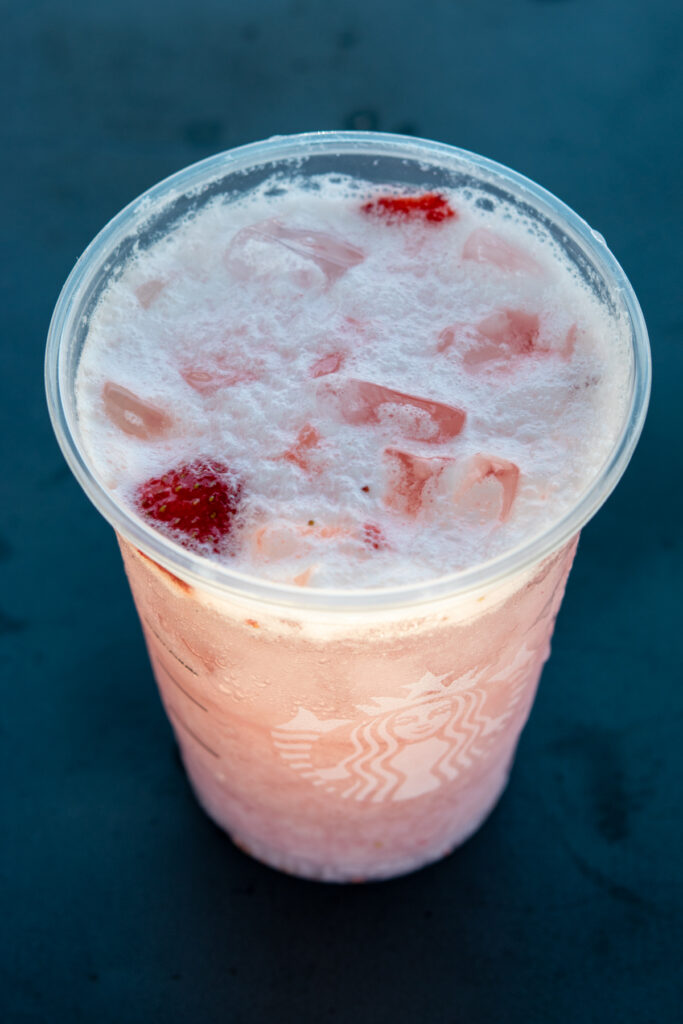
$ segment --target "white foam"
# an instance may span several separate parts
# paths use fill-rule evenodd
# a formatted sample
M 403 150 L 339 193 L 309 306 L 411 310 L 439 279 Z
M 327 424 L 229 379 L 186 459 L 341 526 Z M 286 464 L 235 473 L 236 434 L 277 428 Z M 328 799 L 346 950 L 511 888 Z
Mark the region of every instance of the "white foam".
M 133 258 L 106 291 L 92 315 L 77 378 L 78 413 L 89 458 L 101 480 L 121 502 L 132 505 L 138 485 L 200 455 L 226 463 L 244 481 L 240 527 L 225 563 L 244 572 L 289 581 L 303 573 L 309 586 L 373 586 L 405 583 L 468 567 L 502 553 L 561 518 L 600 471 L 623 420 L 630 363 L 626 338 L 549 242 L 505 210 L 484 211 L 457 193 L 449 197 L 460 216 L 436 225 L 387 223 L 362 213 L 360 196 L 340 180 L 320 180 L 317 191 L 295 184 L 275 197 L 267 195 L 271 182 L 236 204 L 215 200 L 160 243 Z M 382 453 L 392 445 L 424 457 L 451 457 L 461 469 L 477 452 L 511 461 L 521 469 L 518 493 L 508 520 L 499 521 L 500 494 L 492 477 L 458 504 L 446 485 L 431 490 L 431 503 L 414 518 L 401 515 L 386 506 L 387 466 Z M 468 417 L 461 434 L 437 445 L 405 439 L 407 417 L 417 423 L 420 413 L 380 411 L 379 423 L 347 423 L 327 393 L 330 383 L 352 377 L 462 408 Z M 572 358 L 550 353 L 512 358 L 509 369 L 497 363 L 465 367 L 459 344 L 439 353 L 439 335 L 449 325 L 478 324 L 494 311 L 508 308 L 539 315 L 542 347 L 560 349 L 572 324 L 578 329 Z M 110 381 L 169 413 L 174 424 L 158 438 L 149 441 L 122 431 L 106 414 L 102 388 Z M 466 238 L 479 226 L 497 232 L 540 264 L 541 273 L 523 273 L 461 257 Z M 325 231 L 348 243 L 325 262 L 300 232 L 282 239 L 250 226 L 274 218 L 289 228 Z M 282 521 L 297 524 L 302 544 L 292 555 L 265 558 L 257 530 Z M 309 471 L 281 457 L 306 423 L 314 425 L 322 440 L 311 453 Z M 345 352 L 345 362 L 337 373 L 313 379 L 310 367 L 330 352 Z M 379 525 L 389 547 L 378 551 L 366 541 L 364 523 Z

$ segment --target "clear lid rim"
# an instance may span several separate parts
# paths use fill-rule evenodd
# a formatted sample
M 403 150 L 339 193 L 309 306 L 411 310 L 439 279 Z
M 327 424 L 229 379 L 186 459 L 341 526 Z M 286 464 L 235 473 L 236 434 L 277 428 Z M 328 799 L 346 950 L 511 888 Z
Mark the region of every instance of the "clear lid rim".
M 45 375 L 48 406 L 55 434 L 69 466 L 91 501 L 117 532 L 145 554 L 192 585 L 204 587 L 219 594 L 245 597 L 289 608 L 347 612 L 411 606 L 481 590 L 530 567 L 566 544 L 592 517 L 616 486 L 631 458 L 644 424 L 651 387 L 651 361 L 647 331 L 640 306 L 626 275 L 600 235 L 553 194 L 506 166 L 456 147 L 417 138 L 374 132 L 316 132 L 276 137 L 214 155 L 169 176 L 132 201 L 99 232 L 77 262 L 62 289 L 50 323 L 45 362 Z M 241 573 L 185 549 L 144 523 L 133 511 L 119 506 L 97 479 L 76 439 L 74 417 L 64 396 L 68 386 L 65 355 L 77 302 L 94 270 L 139 221 L 146 220 L 155 204 L 207 184 L 220 172 L 224 173 L 269 162 L 308 156 L 316 151 L 397 155 L 434 164 L 441 160 L 471 164 L 520 192 L 557 216 L 620 292 L 633 327 L 633 376 L 630 400 L 622 427 L 605 465 L 569 512 L 546 530 L 485 563 L 435 578 L 389 587 L 355 588 L 302 588 Z

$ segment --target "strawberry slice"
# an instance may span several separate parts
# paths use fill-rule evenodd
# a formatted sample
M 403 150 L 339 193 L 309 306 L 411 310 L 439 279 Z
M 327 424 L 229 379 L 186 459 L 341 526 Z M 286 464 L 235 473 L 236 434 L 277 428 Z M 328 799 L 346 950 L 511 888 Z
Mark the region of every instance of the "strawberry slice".
M 191 463 L 180 465 L 158 478 L 151 478 L 139 486 L 136 493 L 136 505 L 141 514 L 154 524 L 163 524 L 182 535 L 181 542 L 188 546 L 187 542 L 209 543 L 216 552 L 231 532 L 240 503 L 242 484 L 223 463 L 212 460 L 197 459 Z
M 415 221 L 436 224 L 452 218 L 457 220 L 457 213 L 451 206 L 445 197 L 437 193 L 428 192 L 412 196 L 397 196 L 387 195 L 377 197 L 363 204 L 361 208 L 365 214 L 383 219 L 388 222 L 400 222 Z

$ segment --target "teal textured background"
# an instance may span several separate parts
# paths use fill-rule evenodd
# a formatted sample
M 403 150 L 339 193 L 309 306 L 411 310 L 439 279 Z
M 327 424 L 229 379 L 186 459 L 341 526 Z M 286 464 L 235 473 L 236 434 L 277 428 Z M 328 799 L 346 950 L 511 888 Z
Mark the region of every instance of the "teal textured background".
M 9 1024 L 292 1021 L 431 1024 L 578 1024 L 595 1021 L 674 1022 L 680 1010 L 680 950 L 683 944 L 681 606 L 683 495 L 680 448 L 683 362 L 680 277 L 683 15 L 673 0 L 421 0 L 349 0 L 332 4 L 301 0 L 104 2 L 27 0 L 1 4 L 3 267 L 1 277 L 0 663 L 2 667 L 0 761 L 2 783 L 0 1017 Z M 128 201 L 160 178 L 213 152 L 274 134 L 325 128 L 400 131 L 455 144 L 506 163 L 550 189 L 603 234 L 635 286 L 650 329 L 654 360 L 653 404 L 641 443 L 620 487 L 584 533 L 535 709 L 524 735 L 509 791 L 485 827 L 453 857 L 412 877 L 369 887 L 327 888 L 281 876 L 244 857 L 202 814 L 188 790 L 156 693 L 112 534 L 73 482 L 51 434 L 42 389 L 43 348 L 51 310 L 73 262 L 101 226 Z

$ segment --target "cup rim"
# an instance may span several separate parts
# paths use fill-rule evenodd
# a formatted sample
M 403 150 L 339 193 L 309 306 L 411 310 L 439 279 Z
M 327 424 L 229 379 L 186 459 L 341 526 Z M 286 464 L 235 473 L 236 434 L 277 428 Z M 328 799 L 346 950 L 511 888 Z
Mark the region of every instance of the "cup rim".
M 321 131 L 274 137 L 221 152 L 181 169 L 145 191 L 116 214 L 98 233 L 75 264 L 58 297 L 49 328 L 45 360 L 45 378 L 48 407 L 55 434 L 69 466 L 91 501 L 118 533 L 153 560 L 191 584 L 227 596 L 251 598 L 271 604 L 304 610 L 349 612 L 413 606 L 447 597 L 458 597 L 494 585 L 534 565 L 566 544 L 600 508 L 620 479 L 635 449 L 646 416 L 651 384 L 651 361 L 647 330 L 641 308 L 626 275 L 602 238 L 575 212 L 546 189 L 504 165 L 455 146 L 396 134 L 355 131 Z M 534 208 L 561 220 L 562 229 L 579 244 L 618 292 L 632 326 L 633 369 L 630 398 L 622 426 L 606 461 L 570 510 L 550 526 L 493 558 L 463 570 L 400 585 L 358 588 L 303 588 L 242 573 L 190 551 L 151 527 L 131 510 L 119 505 L 97 478 L 77 440 L 77 417 L 67 370 L 67 353 L 80 314 L 79 304 L 96 272 L 106 263 L 107 256 L 159 207 L 179 196 L 201 190 L 222 175 L 273 162 L 301 158 L 323 153 L 385 155 L 440 166 L 464 165 L 532 201 Z

